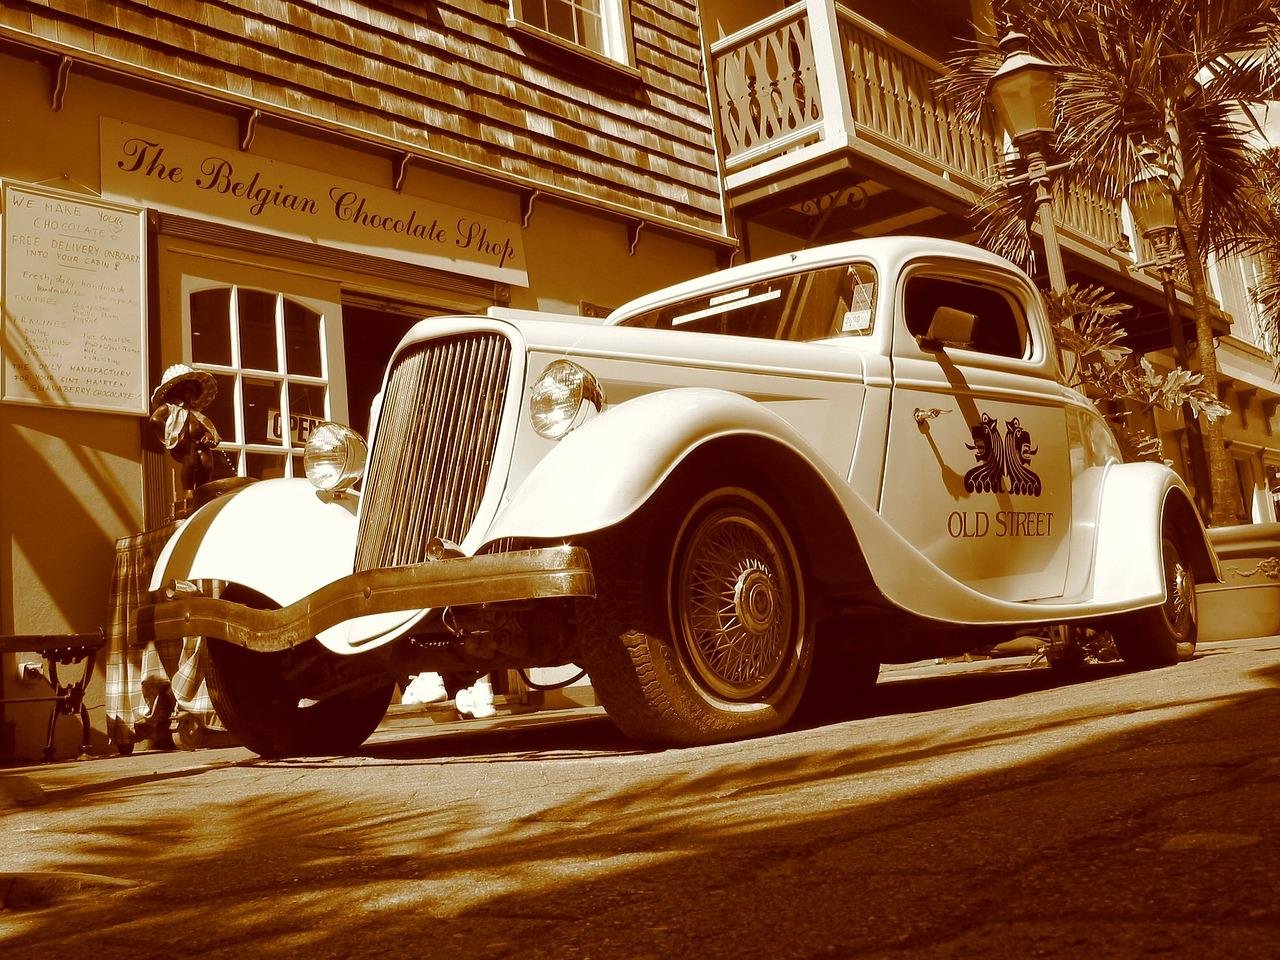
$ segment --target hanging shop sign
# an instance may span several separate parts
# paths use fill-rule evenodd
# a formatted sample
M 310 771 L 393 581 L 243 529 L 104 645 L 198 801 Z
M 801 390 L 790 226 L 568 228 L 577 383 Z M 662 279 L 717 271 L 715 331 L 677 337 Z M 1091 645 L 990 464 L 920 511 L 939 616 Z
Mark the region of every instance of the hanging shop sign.
M 210 143 L 109 118 L 101 118 L 101 169 L 104 194 L 138 203 L 288 237 L 319 242 L 344 249 L 522 286 L 529 284 L 519 223 L 446 204 Z
M 3 364 L 0 399 L 11 402 L 129 414 L 146 414 L 146 337 L 144 304 L 145 226 L 143 212 L 135 207 L 41 186 L 10 181 L 0 184 L 0 233 L 0 301 L 3 305 Z

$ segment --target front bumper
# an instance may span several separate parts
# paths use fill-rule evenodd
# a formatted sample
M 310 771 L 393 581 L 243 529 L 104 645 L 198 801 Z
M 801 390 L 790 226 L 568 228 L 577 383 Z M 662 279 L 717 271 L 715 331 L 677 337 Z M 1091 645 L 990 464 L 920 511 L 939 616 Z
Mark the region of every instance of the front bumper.
M 194 636 L 216 637 L 257 652 L 275 652 L 298 646 L 338 623 L 368 615 L 558 597 L 583 597 L 595 595 L 595 582 L 588 552 L 579 546 L 553 547 L 429 561 L 413 565 L 364 571 L 348 575 L 279 610 L 260 610 L 229 601 L 200 596 L 188 596 L 139 608 L 137 615 L 137 643 Z

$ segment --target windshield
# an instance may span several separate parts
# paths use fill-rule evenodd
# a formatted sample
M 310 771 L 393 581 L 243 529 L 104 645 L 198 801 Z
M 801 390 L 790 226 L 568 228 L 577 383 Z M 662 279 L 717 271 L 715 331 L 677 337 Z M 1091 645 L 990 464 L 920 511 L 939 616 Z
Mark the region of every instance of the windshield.
M 707 293 L 628 318 L 619 325 L 722 334 L 776 340 L 804 341 L 871 333 L 877 281 L 871 264 L 855 263 L 762 280 Z

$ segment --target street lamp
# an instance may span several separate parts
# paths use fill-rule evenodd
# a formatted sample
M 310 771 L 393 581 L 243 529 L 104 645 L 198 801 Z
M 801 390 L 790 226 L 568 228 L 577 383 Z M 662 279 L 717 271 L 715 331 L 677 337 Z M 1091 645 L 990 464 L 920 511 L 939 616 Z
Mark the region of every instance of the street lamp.
M 1135 264 L 1134 269 L 1154 268 L 1162 284 L 1175 364 L 1180 367 L 1186 364 L 1189 354 L 1175 281 L 1175 265 L 1182 255 L 1176 244 L 1177 228 L 1174 205 L 1174 179 L 1160 161 L 1158 152 L 1148 147 L 1138 152 L 1142 170 L 1128 185 L 1125 196 L 1136 231 L 1153 255 L 1150 259 Z M 1181 407 L 1189 446 L 1188 466 L 1203 510 L 1211 512 L 1211 504 L 1206 498 L 1211 488 L 1207 454 L 1199 422 L 1189 402 Z
M 1066 279 L 1051 207 L 1051 176 L 1066 165 L 1049 166 L 1046 159 L 1048 142 L 1054 130 L 1054 96 L 1056 85 L 1056 68 L 1050 63 L 1029 53 L 1027 36 L 1011 31 L 999 43 L 1007 57 L 989 82 L 989 94 L 1001 122 L 1027 163 L 1027 172 L 1009 183 L 1028 182 L 1034 189 L 1034 203 L 1044 246 L 1051 291 L 1062 294 L 1066 288 Z
M 1135 265 L 1135 269 L 1150 267 L 1156 268 L 1164 289 L 1172 342 L 1179 365 L 1186 361 L 1186 341 L 1174 283 L 1174 265 L 1179 256 L 1175 249 L 1176 223 L 1173 196 L 1173 177 L 1158 161 L 1157 154 L 1144 149 L 1139 156 L 1144 168 L 1128 185 L 1125 195 L 1136 231 L 1154 254 L 1153 258 Z

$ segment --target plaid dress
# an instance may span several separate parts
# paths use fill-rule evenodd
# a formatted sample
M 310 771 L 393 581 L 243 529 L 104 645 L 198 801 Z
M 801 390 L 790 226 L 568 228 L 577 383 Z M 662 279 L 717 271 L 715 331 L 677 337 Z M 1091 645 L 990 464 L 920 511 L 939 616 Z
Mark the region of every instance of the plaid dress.
M 158 698 L 167 687 L 171 689 L 179 709 L 185 710 L 206 726 L 217 722 L 203 677 L 200 654 L 203 638 L 190 636 L 180 641 L 164 640 L 137 646 L 133 618 L 137 608 L 149 600 L 149 585 L 157 556 L 180 524 L 176 523 L 117 541 L 110 601 L 110 625 L 105 691 L 108 736 L 116 743 L 130 743 L 149 736 L 155 731 L 141 731 L 153 716 Z

